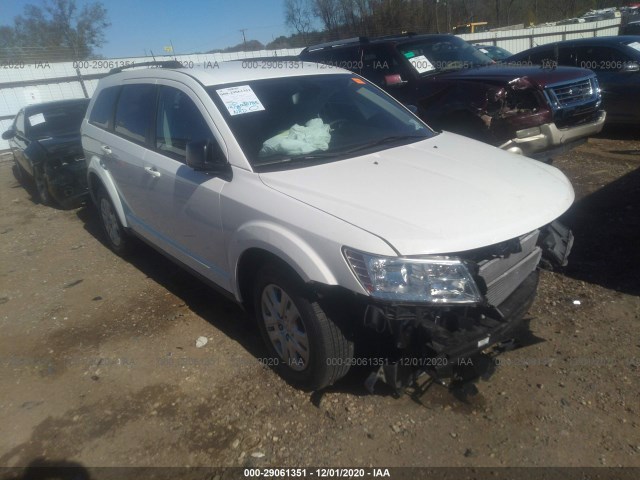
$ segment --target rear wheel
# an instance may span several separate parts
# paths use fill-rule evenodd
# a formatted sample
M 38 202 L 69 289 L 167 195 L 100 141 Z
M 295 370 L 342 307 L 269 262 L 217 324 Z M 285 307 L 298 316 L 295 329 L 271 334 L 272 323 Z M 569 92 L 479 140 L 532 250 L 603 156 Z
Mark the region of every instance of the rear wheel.
M 34 181 L 39 201 L 44 205 L 50 205 L 53 203 L 49 188 L 48 178 L 41 168 L 35 166 L 34 171 Z
M 27 178 L 27 173 L 24 169 L 19 163 L 15 157 L 15 153 L 14 155 L 14 175 L 20 184 L 24 184 Z
M 122 225 L 119 219 L 112 202 L 105 190 L 101 189 L 98 193 L 97 198 L 97 204 L 109 247 L 119 255 L 124 256 L 131 252 L 132 245 L 132 240 Z
M 353 344 L 345 335 L 339 326 L 328 316 L 320 305 L 307 290 L 301 280 L 287 268 L 274 264 L 268 264 L 258 272 L 254 286 L 254 306 L 259 327 L 270 356 L 269 362 L 284 379 L 300 387 L 311 390 L 319 390 L 334 383 L 348 372 L 353 356 Z

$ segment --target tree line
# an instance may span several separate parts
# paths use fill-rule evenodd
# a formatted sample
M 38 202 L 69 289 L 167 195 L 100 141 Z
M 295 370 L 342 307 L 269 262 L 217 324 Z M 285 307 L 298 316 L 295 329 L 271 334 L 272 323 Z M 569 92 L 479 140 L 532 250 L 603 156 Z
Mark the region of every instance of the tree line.
M 23 14 L 16 17 L 12 26 L 0 26 L 0 62 L 38 62 L 73 61 L 94 58 L 94 50 L 102 46 L 105 40 L 104 31 L 109 25 L 106 8 L 100 2 L 84 4 L 80 9 L 74 0 L 50 0 L 39 6 L 27 4 L 24 9 Z
M 592 9 L 622 6 L 630 2 L 623 0 L 402 0 L 284 0 L 284 11 L 285 23 L 293 33 L 289 46 L 301 46 L 314 42 L 319 38 L 323 41 L 356 36 L 373 36 L 412 31 L 419 33 L 452 33 L 453 27 L 471 22 L 487 21 L 490 28 L 521 24 L 526 26 L 565 19 L 581 15 Z

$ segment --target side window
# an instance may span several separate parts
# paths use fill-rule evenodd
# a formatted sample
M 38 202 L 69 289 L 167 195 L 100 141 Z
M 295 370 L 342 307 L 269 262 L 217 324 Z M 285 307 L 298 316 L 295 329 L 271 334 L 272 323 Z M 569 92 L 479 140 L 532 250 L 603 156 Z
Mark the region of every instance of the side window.
M 596 71 L 615 71 L 620 70 L 625 62 L 629 60 L 624 54 L 610 47 L 603 47 L 585 46 L 577 49 L 578 62 L 577 66 L 590 69 Z
M 195 104 L 185 93 L 175 88 L 165 86 L 161 86 L 158 101 L 158 106 L 156 124 L 156 149 L 179 161 L 184 162 L 186 157 L 186 149 L 187 143 L 195 141 L 208 141 L 217 144 L 211 131 L 205 120 Z
M 392 53 L 380 46 L 373 46 L 369 47 L 364 47 L 362 51 L 362 66 L 361 75 L 373 82 L 379 85 L 384 85 L 385 76 L 395 74 L 402 73 L 397 62 Z
M 115 104 L 121 87 L 110 87 L 101 91 L 95 102 L 89 117 L 89 122 L 99 127 L 110 130 L 114 126 L 112 125 L 115 106 Z
M 564 47 L 559 49 L 559 55 L 558 61 L 559 65 L 566 66 L 579 67 L 579 60 L 578 60 L 576 48 L 572 47 Z
M 146 143 L 151 133 L 153 118 L 153 112 L 155 111 L 156 89 L 155 85 L 146 84 L 124 85 L 117 104 L 115 119 L 115 132 L 137 143 Z
M 555 62 L 555 54 L 553 49 L 544 49 L 546 50 L 541 50 L 533 53 L 529 55 L 528 61 L 536 65 L 545 65 L 551 62 Z
M 20 111 L 17 116 L 15 122 L 15 127 L 16 131 L 22 135 L 26 134 L 25 133 L 25 120 L 24 111 Z

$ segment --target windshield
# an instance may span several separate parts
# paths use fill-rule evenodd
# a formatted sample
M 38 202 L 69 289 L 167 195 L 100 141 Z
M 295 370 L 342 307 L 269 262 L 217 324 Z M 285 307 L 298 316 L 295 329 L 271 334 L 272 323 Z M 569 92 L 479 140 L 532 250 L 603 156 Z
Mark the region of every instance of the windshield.
M 431 137 L 435 133 L 390 97 L 359 77 L 348 74 L 296 76 L 245 82 L 208 88 L 209 94 L 225 117 L 233 133 L 250 163 L 256 168 L 292 168 L 312 164 L 333 161 Z
M 88 100 L 85 102 L 73 103 L 66 105 L 44 107 L 40 110 L 29 110 L 26 115 L 28 130 L 28 136 L 32 138 L 39 139 L 50 137 L 79 134 L 81 124 L 88 106 Z
M 430 39 L 422 39 L 414 42 L 399 44 L 398 49 L 413 66 L 419 74 L 427 74 L 431 72 L 447 70 L 456 70 L 475 67 L 494 63 L 492 59 L 462 39 L 452 36 L 440 36 Z

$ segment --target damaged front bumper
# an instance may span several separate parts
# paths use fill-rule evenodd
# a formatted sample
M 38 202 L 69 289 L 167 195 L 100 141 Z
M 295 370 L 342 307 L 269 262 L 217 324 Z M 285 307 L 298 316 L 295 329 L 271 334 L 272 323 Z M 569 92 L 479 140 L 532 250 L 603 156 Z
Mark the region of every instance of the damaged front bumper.
M 388 339 L 385 360 L 367 377 L 366 386 L 371 393 L 379 380 L 386 383 L 399 393 L 424 373 L 437 380 L 449 379 L 453 382 L 471 381 L 489 376 L 493 371 L 494 363 L 492 357 L 501 352 L 522 345 L 522 340 L 532 338 L 525 315 L 535 299 L 539 275 L 538 266 L 565 267 L 573 242 L 573 235 L 569 229 L 556 221 L 540 229 L 475 253 L 483 258 L 474 260 L 477 268 L 474 276 L 486 299 L 483 304 L 470 306 L 444 306 L 375 302 L 365 305 L 364 326 Z
M 499 148 L 515 153 L 520 154 L 534 158 L 543 157 L 547 158 L 561 153 L 585 141 L 588 136 L 594 135 L 602 131 L 606 118 L 606 111 L 600 111 L 595 119 L 586 123 L 560 128 L 553 122 L 534 127 L 518 130 L 515 137 L 500 145 Z
M 465 317 L 468 322 L 467 328 L 450 329 L 451 325 L 435 322 L 431 310 L 428 314 L 419 307 L 370 307 L 367 312 L 369 326 L 385 324 L 392 329 L 395 345 L 398 350 L 396 358 L 392 357 L 369 376 L 365 383 L 367 389 L 372 393 L 377 382 L 382 381 L 399 393 L 425 372 L 434 379 L 463 379 L 472 380 L 492 374 L 492 366 L 486 354 L 490 352 L 494 354 L 512 347 L 529 334 L 529 327 L 525 315 L 535 298 L 538 282 L 537 269 L 499 306 L 485 309 L 475 318 Z
M 47 161 L 44 166 L 44 170 L 49 190 L 54 199 L 63 207 L 67 207 L 79 202 L 85 198 L 88 194 L 88 188 L 86 176 L 86 165 L 83 159 L 64 162 L 56 161 Z

